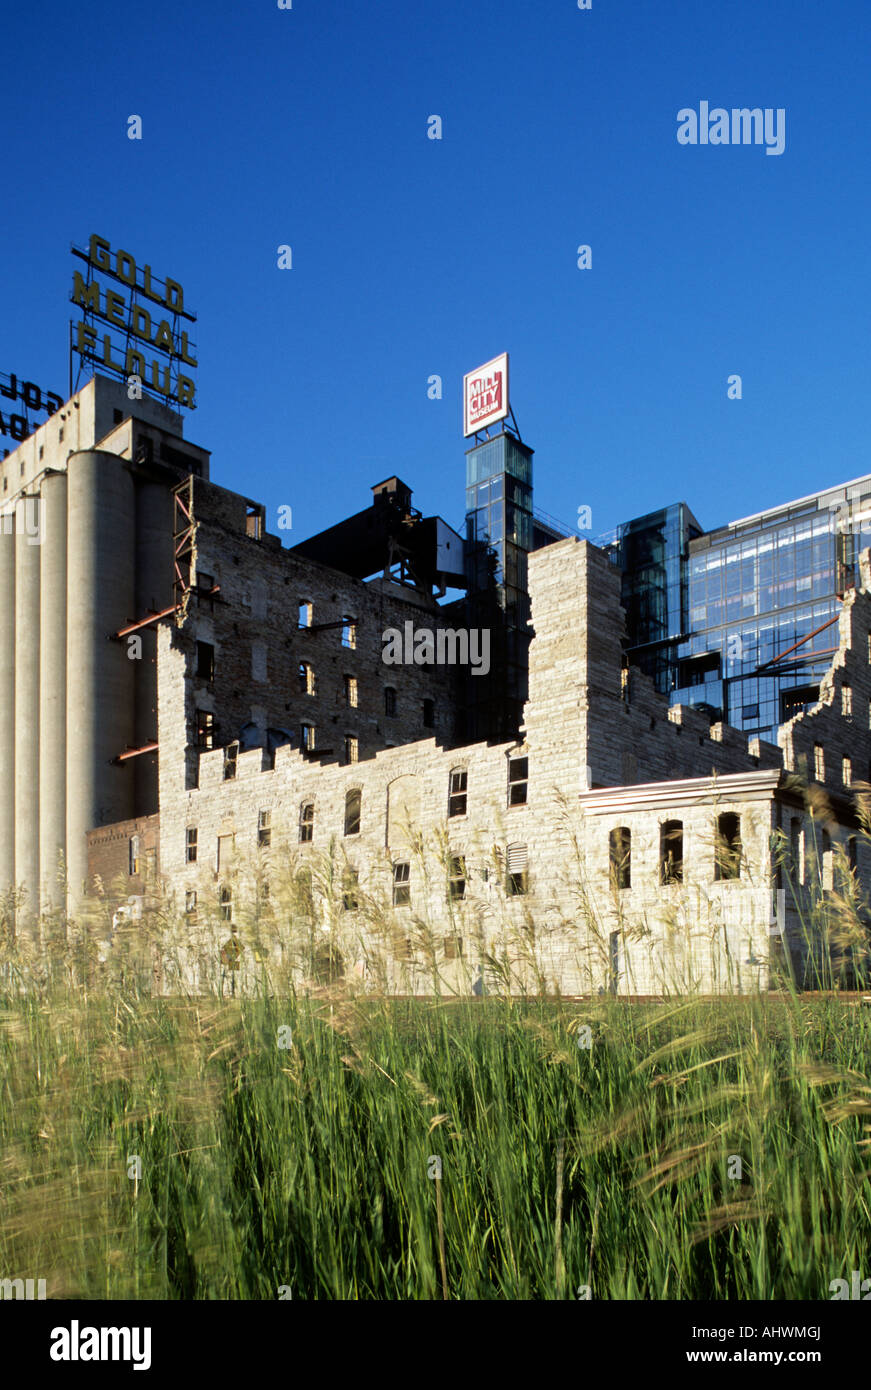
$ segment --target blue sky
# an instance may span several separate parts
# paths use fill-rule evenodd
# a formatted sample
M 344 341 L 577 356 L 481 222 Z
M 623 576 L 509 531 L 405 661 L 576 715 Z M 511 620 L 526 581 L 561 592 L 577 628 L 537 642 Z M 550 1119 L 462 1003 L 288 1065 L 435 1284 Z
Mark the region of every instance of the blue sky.
M 3 141 L 5 152 L 2 369 L 67 393 L 72 241 L 83 246 L 93 231 L 181 282 L 197 316 L 198 409 L 187 417 L 186 436 L 212 450 L 212 478 L 267 503 L 273 532 L 279 505 L 292 506 L 291 545 L 369 503 L 369 486 L 396 472 L 413 487 L 417 506 L 461 525 L 465 457 L 460 403 L 462 374 L 507 348 L 511 355 L 512 403 L 524 438 L 535 450 L 535 504 L 573 525 L 580 505 L 592 507 L 593 534 L 673 500 L 687 500 L 706 528 L 869 471 L 869 188 L 871 8 L 865 0 L 740 0 L 713 6 L 694 0 L 594 0 L 588 12 L 571 0 L 378 0 L 295 0 L 289 12 L 272 0 L 154 0 L 133 9 L 95 0 L 82 7 L 53 3 L 4 14 Z M 679 146 L 676 112 L 700 103 L 786 109 L 786 152 L 769 157 L 761 146 Z M 727 400 L 729 374 L 742 375 L 743 400 Z M 143 117 L 143 140 L 127 139 L 128 115 Z M 427 117 L 442 116 L 443 140 L 427 139 Z M 292 246 L 293 270 L 276 268 L 280 244 Z M 592 269 L 577 269 L 578 244 L 592 246 Z M 443 400 L 427 399 L 430 375 L 443 377 Z

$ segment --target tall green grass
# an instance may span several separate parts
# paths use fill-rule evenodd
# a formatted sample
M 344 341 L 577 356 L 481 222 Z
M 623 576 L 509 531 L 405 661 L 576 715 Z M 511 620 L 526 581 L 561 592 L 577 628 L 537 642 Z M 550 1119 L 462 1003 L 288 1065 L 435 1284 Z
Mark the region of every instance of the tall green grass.
M 0 1278 L 47 1278 L 49 1297 L 274 1299 L 282 1287 L 295 1299 L 441 1299 L 533 1299 L 576 1298 L 588 1288 L 593 1299 L 826 1299 L 831 1281 L 856 1269 L 871 1278 L 871 1010 L 853 999 L 791 995 L 639 1005 L 606 998 L 587 1005 L 512 999 L 363 1000 L 336 984 L 304 998 L 154 999 L 127 987 L 113 999 L 74 988 L 6 993 L 0 1002 Z M 440 1192 L 433 1177 L 433 1156 L 442 1159 Z

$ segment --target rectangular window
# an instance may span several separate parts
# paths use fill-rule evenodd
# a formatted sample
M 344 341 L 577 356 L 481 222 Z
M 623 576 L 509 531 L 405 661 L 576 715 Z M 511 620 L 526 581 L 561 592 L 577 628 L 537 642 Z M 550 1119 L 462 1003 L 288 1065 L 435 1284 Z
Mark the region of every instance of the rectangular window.
M 852 690 L 850 684 L 844 684 L 841 688 L 841 712 L 843 717 L 847 718 L 851 718 L 853 713 L 852 694 Z
M 683 881 L 683 826 L 681 821 L 665 821 L 660 828 L 660 882 L 666 884 Z
M 528 771 L 528 756 L 521 757 L 510 757 L 508 765 L 508 806 L 525 805 L 527 801 Z
M 356 624 L 350 619 L 345 617 L 342 628 L 342 646 L 352 650 L 356 648 Z
M 448 813 L 449 817 L 465 815 L 467 810 L 467 771 L 462 769 L 454 769 L 450 775 L 449 798 L 449 808 Z
M 393 906 L 409 906 L 411 902 L 410 883 L 410 864 L 406 862 L 399 862 L 393 864 Z
M 449 936 L 444 938 L 443 946 L 444 952 L 444 956 L 445 960 L 462 958 L 463 952 L 463 941 L 462 937 L 456 936 Z
M 196 677 L 210 683 L 214 680 L 215 666 L 215 650 L 212 644 L 202 641 L 196 641 Z
M 128 872 L 130 876 L 138 875 L 140 871 L 140 840 L 138 835 L 134 835 L 129 839 L 128 848 Z
M 232 860 L 234 848 L 235 834 L 222 835 L 217 838 L 216 868 L 216 872 L 226 869 Z
M 393 687 L 386 687 L 384 691 L 385 709 L 385 715 L 388 717 L 396 717 L 397 702 L 396 691 Z
M 298 675 L 300 692 L 314 697 L 317 694 L 315 673 L 311 665 L 306 662 L 300 662 L 298 669 Z
M 506 890 L 509 896 L 525 895 L 528 891 L 528 861 L 527 846 L 523 844 L 514 844 L 507 847 L 507 871 Z
M 196 914 L 197 908 L 197 894 L 196 890 L 186 890 L 185 899 L 185 910 L 186 914 Z
M 210 750 L 214 748 L 215 728 L 215 720 L 213 712 L 198 710 L 196 714 L 196 737 L 197 747 Z
M 843 757 L 842 762 L 842 780 L 845 787 L 850 787 L 852 783 L 852 774 L 851 759 L 848 757 Z
M 344 692 L 345 704 L 349 707 L 354 708 L 358 708 L 358 683 L 356 678 L 349 675 L 344 675 Z
M 345 764 L 354 764 L 358 762 L 359 754 L 359 741 L 357 736 L 353 735 L 346 735 L 344 740 L 345 750 Z
M 303 750 L 310 751 L 314 751 L 315 747 L 315 738 L 316 732 L 314 726 L 304 723 L 301 727 L 301 746 Z
M 816 781 L 821 782 L 825 782 L 825 760 L 823 747 L 819 744 L 814 744 L 814 776 Z
M 188 827 L 186 831 L 186 863 L 195 863 L 197 860 L 198 836 L 198 831 L 196 827 Z
M 312 602 L 305 600 L 300 600 L 298 607 L 298 624 L 299 628 L 309 628 L 312 624 Z
M 717 818 L 715 832 L 715 871 L 714 876 L 717 881 L 740 879 L 742 848 L 740 833 L 740 817 L 733 813 L 722 813 Z
M 430 728 L 434 727 L 435 719 L 434 701 L 431 699 L 423 699 L 423 723 L 424 727 Z M 868 708 L 871 709 L 871 704 Z M 871 714 L 868 718 L 871 719 Z
M 258 818 L 258 847 L 265 848 L 271 845 L 271 810 L 260 810 Z
M 449 899 L 454 900 L 461 900 L 465 898 L 466 884 L 466 870 L 464 856 L 452 856 L 449 865 Z
M 232 922 L 232 893 L 230 888 L 225 886 L 220 889 L 219 900 L 220 915 L 222 920 Z
M 617 827 L 609 832 L 609 851 L 610 877 L 612 890 L 623 890 L 631 887 L 631 830 L 626 827 Z
M 310 843 L 313 839 L 314 817 L 315 810 L 313 802 L 307 802 L 302 804 L 300 809 L 299 828 L 299 839 L 300 843 Z
M 239 745 L 235 742 L 225 747 L 224 755 L 223 780 L 233 780 L 236 776 Z

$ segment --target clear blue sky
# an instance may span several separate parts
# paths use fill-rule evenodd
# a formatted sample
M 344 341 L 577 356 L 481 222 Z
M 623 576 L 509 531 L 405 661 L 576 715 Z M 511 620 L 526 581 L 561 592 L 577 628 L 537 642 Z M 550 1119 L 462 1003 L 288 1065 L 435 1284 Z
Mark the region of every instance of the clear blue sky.
M 572 0 L 295 0 L 289 12 L 270 0 L 154 0 L 133 8 L 98 0 L 80 6 L 50 2 L 5 9 L 2 132 L 5 159 L 2 370 L 15 370 L 66 394 L 71 245 L 96 232 L 181 282 L 198 319 L 198 409 L 187 417 L 186 436 L 212 450 L 213 479 L 267 503 L 273 532 L 281 503 L 293 507 L 292 544 L 369 503 L 369 486 L 396 471 L 414 488 L 416 504 L 460 526 L 464 509 L 461 375 L 506 348 L 511 354 L 513 406 L 524 438 L 535 450 L 535 503 L 573 525 L 580 504 L 592 507 L 594 534 L 670 501 L 687 500 L 706 528 L 869 471 L 869 226 L 871 222 L 871 5 L 865 0 L 737 0 L 712 6 L 696 0 L 598 0 L 585 12 Z M 778 158 L 755 146 L 679 146 L 678 109 L 713 105 L 786 108 L 786 151 Z M 726 400 L 728 374 L 742 374 L 743 401 Z M 442 375 L 444 399 L 427 399 L 427 377 Z M 278 245 L 292 245 L 293 270 L 277 269 Z M 128 115 L 143 117 L 143 140 L 127 139 Z M 577 269 L 578 244 L 592 245 L 592 270 Z M 443 140 L 427 139 L 427 117 L 442 116 Z

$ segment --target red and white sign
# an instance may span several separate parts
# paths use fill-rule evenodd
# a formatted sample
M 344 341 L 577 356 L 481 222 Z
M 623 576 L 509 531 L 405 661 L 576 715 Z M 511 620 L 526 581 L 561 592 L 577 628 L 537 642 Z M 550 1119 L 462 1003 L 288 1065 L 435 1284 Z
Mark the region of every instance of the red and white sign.
M 508 375 L 508 354 L 504 353 L 464 377 L 464 436 L 467 437 L 507 417 L 509 410 Z

